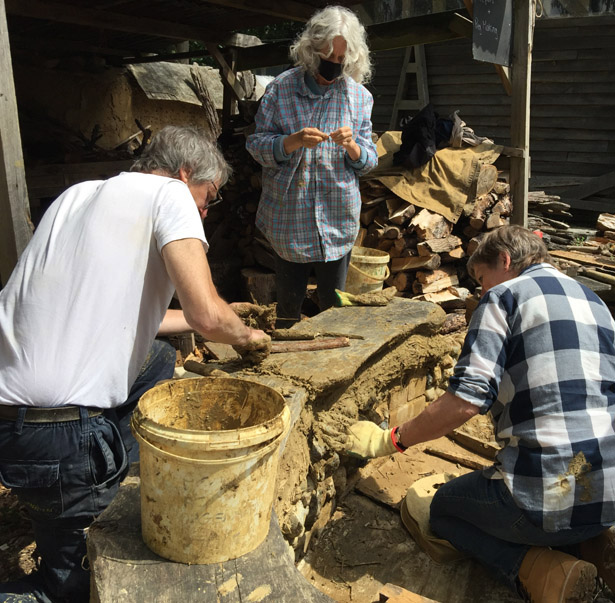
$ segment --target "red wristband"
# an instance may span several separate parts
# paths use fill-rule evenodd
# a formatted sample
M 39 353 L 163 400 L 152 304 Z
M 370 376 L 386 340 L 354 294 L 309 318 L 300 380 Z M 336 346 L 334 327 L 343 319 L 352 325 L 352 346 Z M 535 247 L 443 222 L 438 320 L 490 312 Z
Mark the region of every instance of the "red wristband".
M 391 436 L 392 442 L 395 448 L 400 452 L 404 452 L 408 449 L 405 447 L 401 444 L 402 443 L 397 441 L 397 436 L 396 438 L 399 428 L 399 426 L 395 426 L 391 431 Z

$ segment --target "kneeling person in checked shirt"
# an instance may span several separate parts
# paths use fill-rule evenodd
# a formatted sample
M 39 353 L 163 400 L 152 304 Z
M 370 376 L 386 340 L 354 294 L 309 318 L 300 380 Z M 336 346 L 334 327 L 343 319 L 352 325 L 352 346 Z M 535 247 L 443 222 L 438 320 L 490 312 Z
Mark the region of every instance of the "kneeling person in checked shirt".
M 520 226 L 505 226 L 485 236 L 467 264 L 470 273 L 482 287 L 482 298 L 472 317 L 462 352 L 446 392 L 414 419 L 387 431 L 368 421 L 360 421 L 350 427 L 345 445 L 347 453 L 366 458 L 383 456 L 447 434 L 477 414 L 491 412 L 500 449 L 493 467 L 456 478 L 439 488 L 430 506 L 430 524 L 433 532 L 482 564 L 527 600 L 542 603 L 591 600 L 597 574 L 615 591 L 615 536 L 609 527 L 615 524 L 615 324 L 608 308 L 592 291 L 553 267 L 542 239 Z

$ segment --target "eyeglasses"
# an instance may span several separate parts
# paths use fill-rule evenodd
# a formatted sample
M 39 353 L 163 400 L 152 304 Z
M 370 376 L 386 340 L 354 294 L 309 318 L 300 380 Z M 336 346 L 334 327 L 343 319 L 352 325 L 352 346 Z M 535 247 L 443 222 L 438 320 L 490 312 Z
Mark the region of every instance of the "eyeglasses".
M 216 195 L 214 199 L 207 204 L 206 209 L 209 209 L 214 206 L 217 205 L 223 201 L 223 199 L 216 184 L 212 181 L 211 182 L 215 190 Z

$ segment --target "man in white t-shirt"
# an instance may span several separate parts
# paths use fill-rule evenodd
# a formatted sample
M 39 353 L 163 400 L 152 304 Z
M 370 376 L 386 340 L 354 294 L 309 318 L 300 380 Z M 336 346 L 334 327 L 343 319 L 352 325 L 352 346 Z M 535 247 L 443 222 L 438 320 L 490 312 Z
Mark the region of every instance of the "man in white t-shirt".
M 197 128 L 167 126 L 157 134 L 130 171 L 104 181 L 83 182 L 70 188 L 48 208 L 4 289 L 0 293 L 0 482 L 13 490 L 30 515 L 41 560 L 39 571 L 17 583 L 0 584 L 0 601 L 77 602 L 89 600 L 89 573 L 84 569 L 85 531 L 91 522 L 111 501 L 137 449 L 130 450 L 128 418 L 140 395 L 158 380 L 170 376 L 175 357 L 154 337 L 194 330 L 209 340 L 231 344 L 241 350 L 267 351 L 270 339 L 264 332 L 247 327 L 215 290 L 206 254 L 208 247 L 201 221 L 231 172 L 219 149 Z M 167 309 L 175 290 L 183 310 Z

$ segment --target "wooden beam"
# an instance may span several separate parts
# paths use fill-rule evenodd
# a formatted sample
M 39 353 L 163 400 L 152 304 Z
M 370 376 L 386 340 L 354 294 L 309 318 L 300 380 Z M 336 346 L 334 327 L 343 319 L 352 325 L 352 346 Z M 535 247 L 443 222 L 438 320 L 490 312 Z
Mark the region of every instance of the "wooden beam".
M 5 285 L 20 255 L 32 236 L 29 206 L 15 92 L 9 41 L 4 0 L 0 0 L 0 284 Z
M 368 40 L 371 51 L 389 50 L 414 45 L 439 42 L 465 37 L 472 37 L 472 22 L 455 11 L 449 11 L 445 13 L 438 13 L 409 18 L 367 26 Z
M 472 22 L 455 11 L 448 11 L 444 13 L 439 13 L 407 18 L 395 21 L 366 26 L 369 46 L 371 51 L 389 50 L 416 45 L 446 41 L 466 37 L 472 38 Z M 275 65 L 283 65 L 289 63 L 289 44 L 285 42 L 279 42 L 248 48 L 239 48 L 237 52 L 237 70 L 241 71 Z
M 260 1 L 246 0 L 208 0 L 207 3 L 240 10 L 258 13 L 281 18 L 285 21 L 290 20 L 305 22 L 316 12 L 317 8 L 308 4 L 297 2 L 293 0 L 278 0 L 274 3 L 269 0 Z
M 565 189 L 559 192 L 560 196 L 577 199 L 583 199 L 590 196 L 612 187 L 615 187 L 615 171 L 612 171 L 591 179 L 580 185 Z
M 5 0 L 7 14 L 84 26 L 93 28 L 147 35 L 183 40 L 206 40 L 210 42 L 220 42 L 223 32 L 218 32 L 190 25 L 167 21 L 162 21 L 145 17 L 116 13 L 105 10 L 93 9 L 75 5 L 68 5 L 40 0 Z
M 511 134 L 511 146 L 522 150 L 524 155 L 520 157 L 510 156 L 510 170 L 511 190 L 513 201 L 512 223 L 527 227 L 528 201 L 528 183 L 530 172 L 529 144 L 530 140 L 530 113 L 531 71 L 534 24 L 534 2 L 516 1 L 513 4 L 513 28 L 512 81 Z
M 222 53 L 215 44 L 207 43 L 206 46 L 210 54 L 216 61 L 220 67 L 222 81 L 225 86 L 225 89 L 229 89 L 233 94 L 236 100 L 241 100 L 246 93 L 238 80 L 232 67 L 228 63 Z

